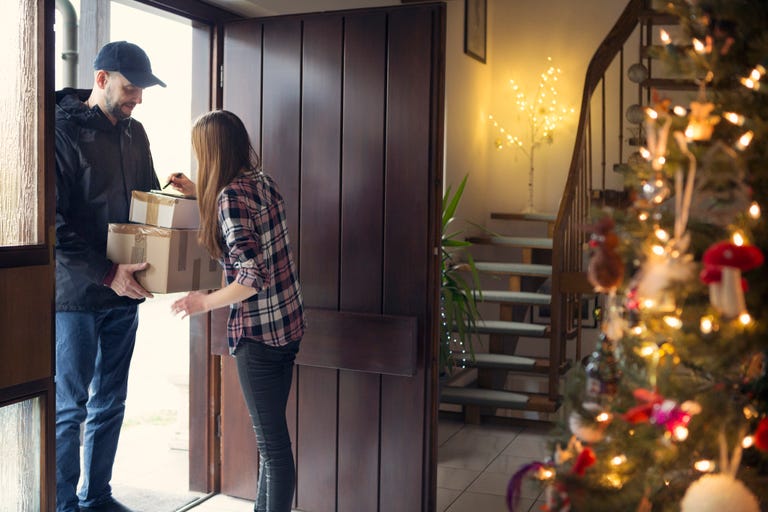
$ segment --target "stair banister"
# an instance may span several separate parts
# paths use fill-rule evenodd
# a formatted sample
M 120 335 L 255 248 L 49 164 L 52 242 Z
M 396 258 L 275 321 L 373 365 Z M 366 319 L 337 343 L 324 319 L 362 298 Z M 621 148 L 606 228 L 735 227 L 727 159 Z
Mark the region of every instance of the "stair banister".
M 645 0 L 630 0 L 614 26 L 602 42 L 590 62 L 586 73 L 578 125 L 571 162 L 553 231 L 551 325 L 549 383 L 549 399 L 556 400 L 559 395 L 559 362 L 564 361 L 565 343 L 571 334 L 573 318 L 580 318 L 580 295 L 589 291 L 582 279 L 576 277 L 583 276 L 582 251 L 587 234 L 579 227 L 588 220 L 591 188 L 591 102 L 593 94 L 604 78 L 606 72 L 638 25 L 638 21 L 645 6 Z M 580 322 L 576 322 L 576 336 L 580 339 Z

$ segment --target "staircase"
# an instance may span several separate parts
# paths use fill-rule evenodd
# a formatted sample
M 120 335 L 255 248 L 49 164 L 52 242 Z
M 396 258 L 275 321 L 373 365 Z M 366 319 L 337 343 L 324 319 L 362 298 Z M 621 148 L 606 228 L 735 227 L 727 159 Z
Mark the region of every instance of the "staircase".
M 483 287 L 482 293 L 483 321 L 478 324 L 477 334 L 487 338 L 487 349 L 464 361 L 465 369 L 454 373 L 441 389 L 441 410 L 455 410 L 458 405 L 467 423 L 478 423 L 486 416 L 510 416 L 509 411 L 555 412 L 560 406 L 562 376 L 582 355 L 582 321 L 586 302 L 595 295 L 585 275 L 587 233 L 579 227 L 589 222 L 590 210 L 595 207 L 624 206 L 629 201 L 625 190 L 611 188 L 611 182 L 623 184 L 623 180 L 610 177 L 608 169 L 618 172 L 645 142 L 642 121 L 629 115 L 607 115 L 618 110 L 623 113 L 650 105 L 654 90 L 684 106 L 695 96 L 695 85 L 672 76 L 664 76 L 663 66 L 653 61 L 653 47 L 660 44 L 658 29 L 664 27 L 674 34 L 677 17 L 652 11 L 648 0 L 630 0 L 619 19 L 598 48 L 587 69 L 573 156 L 557 214 L 491 213 L 492 222 L 508 224 L 507 235 L 474 237 L 469 239 Z M 476 251 L 509 257 L 484 260 Z M 548 323 L 542 323 L 541 307 L 549 310 Z M 531 233 L 536 225 L 539 233 L 534 236 L 517 236 L 519 232 Z M 536 356 L 525 355 L 522 346 L 535 349 Z M 636 58 L 625 65 L 625 55 L 636 54 Z M 532 390 L 531 382 L 540 382 L 540 391 Z M 616 160 L 609 166 L 608 158 Z
M 487 352 L 477 352 L 473 361 L 469 356 L 457 363 L 466 369 L 454 373 L 453 378 L 441 389 L 441 403 L 461 406 L 466 423 L 480 423 L 484 416 L 505 415 L 503 411 L 515 410 L 551 413 L 557 411 L 561 400 L 558 387 L 561 378 L 573 362 L 564 357 L 552 359 L 549 353 L 566 351 L 551 350 L 551 342 L 554 338 L 560 344 L 560 336 L 553 337 L 547 318 L 543 313 L 551 311 L 552 296 L 547 290 L 552 281 L 552 252 L 554 244 L 551 234 L 557 217 L 553 214 L 527 214 L 495 213 L 490 216 L 509 233 L 531 233 L 527 236 L 502 235 L 470 237 L 478 273 L 481 278 L 482 290 L 475 293 L 483 318 L 478 323 L 476 332 L 487 340 Z M 576 358 L 580 357 L 581 330 L 572 329 L 565 338 L 576 342 Z M 505 259 L 478 259 L 487 256 L 507 255 Z M 517 382 L 522 378 L 525 382 L 520 390 Z M 591 292 L 584 278 L 584 291 Z M 526 356 L 517 352 L 532 353 Z M 523 344 L 527 349 L 519 350 Z M 553 386 L 548 385 L 551 378 Z

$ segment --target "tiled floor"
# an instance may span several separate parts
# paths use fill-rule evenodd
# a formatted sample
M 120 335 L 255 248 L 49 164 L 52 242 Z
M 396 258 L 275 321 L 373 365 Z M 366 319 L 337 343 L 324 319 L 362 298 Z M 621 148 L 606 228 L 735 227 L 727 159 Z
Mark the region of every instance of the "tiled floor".
M 530 426 L 466 425 L 457 421 L 441 420 L 439 424 L 438 440 L 439 444 L 437 478 L 437 512 L 507 512 L 505 499 L 508 482 L 516 470 L 524 464 L 544 457 L 549 426 Z M 532 487 L 523 487 L 518 511 L 538 510 L 542 502 L 538 502 L 539 492 Z
M 503 426 L 489 425 L 473 426 L 450 420 L 440 420 L 438 436 L 439 444 L 437 484 L 437 512 L 508 512 L 505 500 L 507 485 L 512 474 L 522 465 L 534 460 L 541 460 L 544 455 L 549 426 Z M 215 496 L 192 508 L 190 512 L 252 512 L 252 502 L 224 496 Z M 544 504 L 539 500 L 539 491 L 532 486 L 523 486 L 518 511 L 537 511 Z

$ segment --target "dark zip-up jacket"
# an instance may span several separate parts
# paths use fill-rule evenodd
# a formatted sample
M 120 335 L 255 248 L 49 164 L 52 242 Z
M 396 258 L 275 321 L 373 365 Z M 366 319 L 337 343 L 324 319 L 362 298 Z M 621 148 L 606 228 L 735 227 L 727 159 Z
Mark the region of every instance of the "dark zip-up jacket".
M 132 190 L 146 191 L 160 187 L 154 168 L 147 135 L 142 125 L 131 117 L 113 125 L 97 106 L 89 109 L 83 102 L 91 95 L 89 90 L 64 89 L 56 93 L 55 153 L 56 157 L 56 311 L 99 311 L 127 305 L 137 304 L 142 301 L 119 296 L 102 282 L 113 265 L 106 257 L 108 223 L 128 223 Z

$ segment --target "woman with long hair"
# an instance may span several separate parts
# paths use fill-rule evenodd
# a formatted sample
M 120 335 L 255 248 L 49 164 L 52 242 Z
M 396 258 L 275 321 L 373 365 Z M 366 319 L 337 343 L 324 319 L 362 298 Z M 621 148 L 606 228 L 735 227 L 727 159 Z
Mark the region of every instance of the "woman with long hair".
M 226 285 L 212 293 L 192 292 L 172 304 L 172 312 L 186 317 L 229 305 L 228 338 L 230 352 L 235 357 L 241 386 L 253 425 L 260 454 L 258 488 L 255 512 L 290 512 L 295 484 L 295 469 L 285 411 L 292 380 L 293 365 L 305 327 L 302 297 L 288 235 L 284 201 L 273 179 L 261 170 L 258 156 L 252 146 L 245 126 L 234 113 L 221 110 L 206 113 L 196 120 L 192 129 L 192 146 L 198 162 L 197 186 L 183 174 L 174 174 L 168 179 L 173 188 L 190 195 L 196 190 L 200 212 L 200 242 L 214 258 L 223 261 Z

